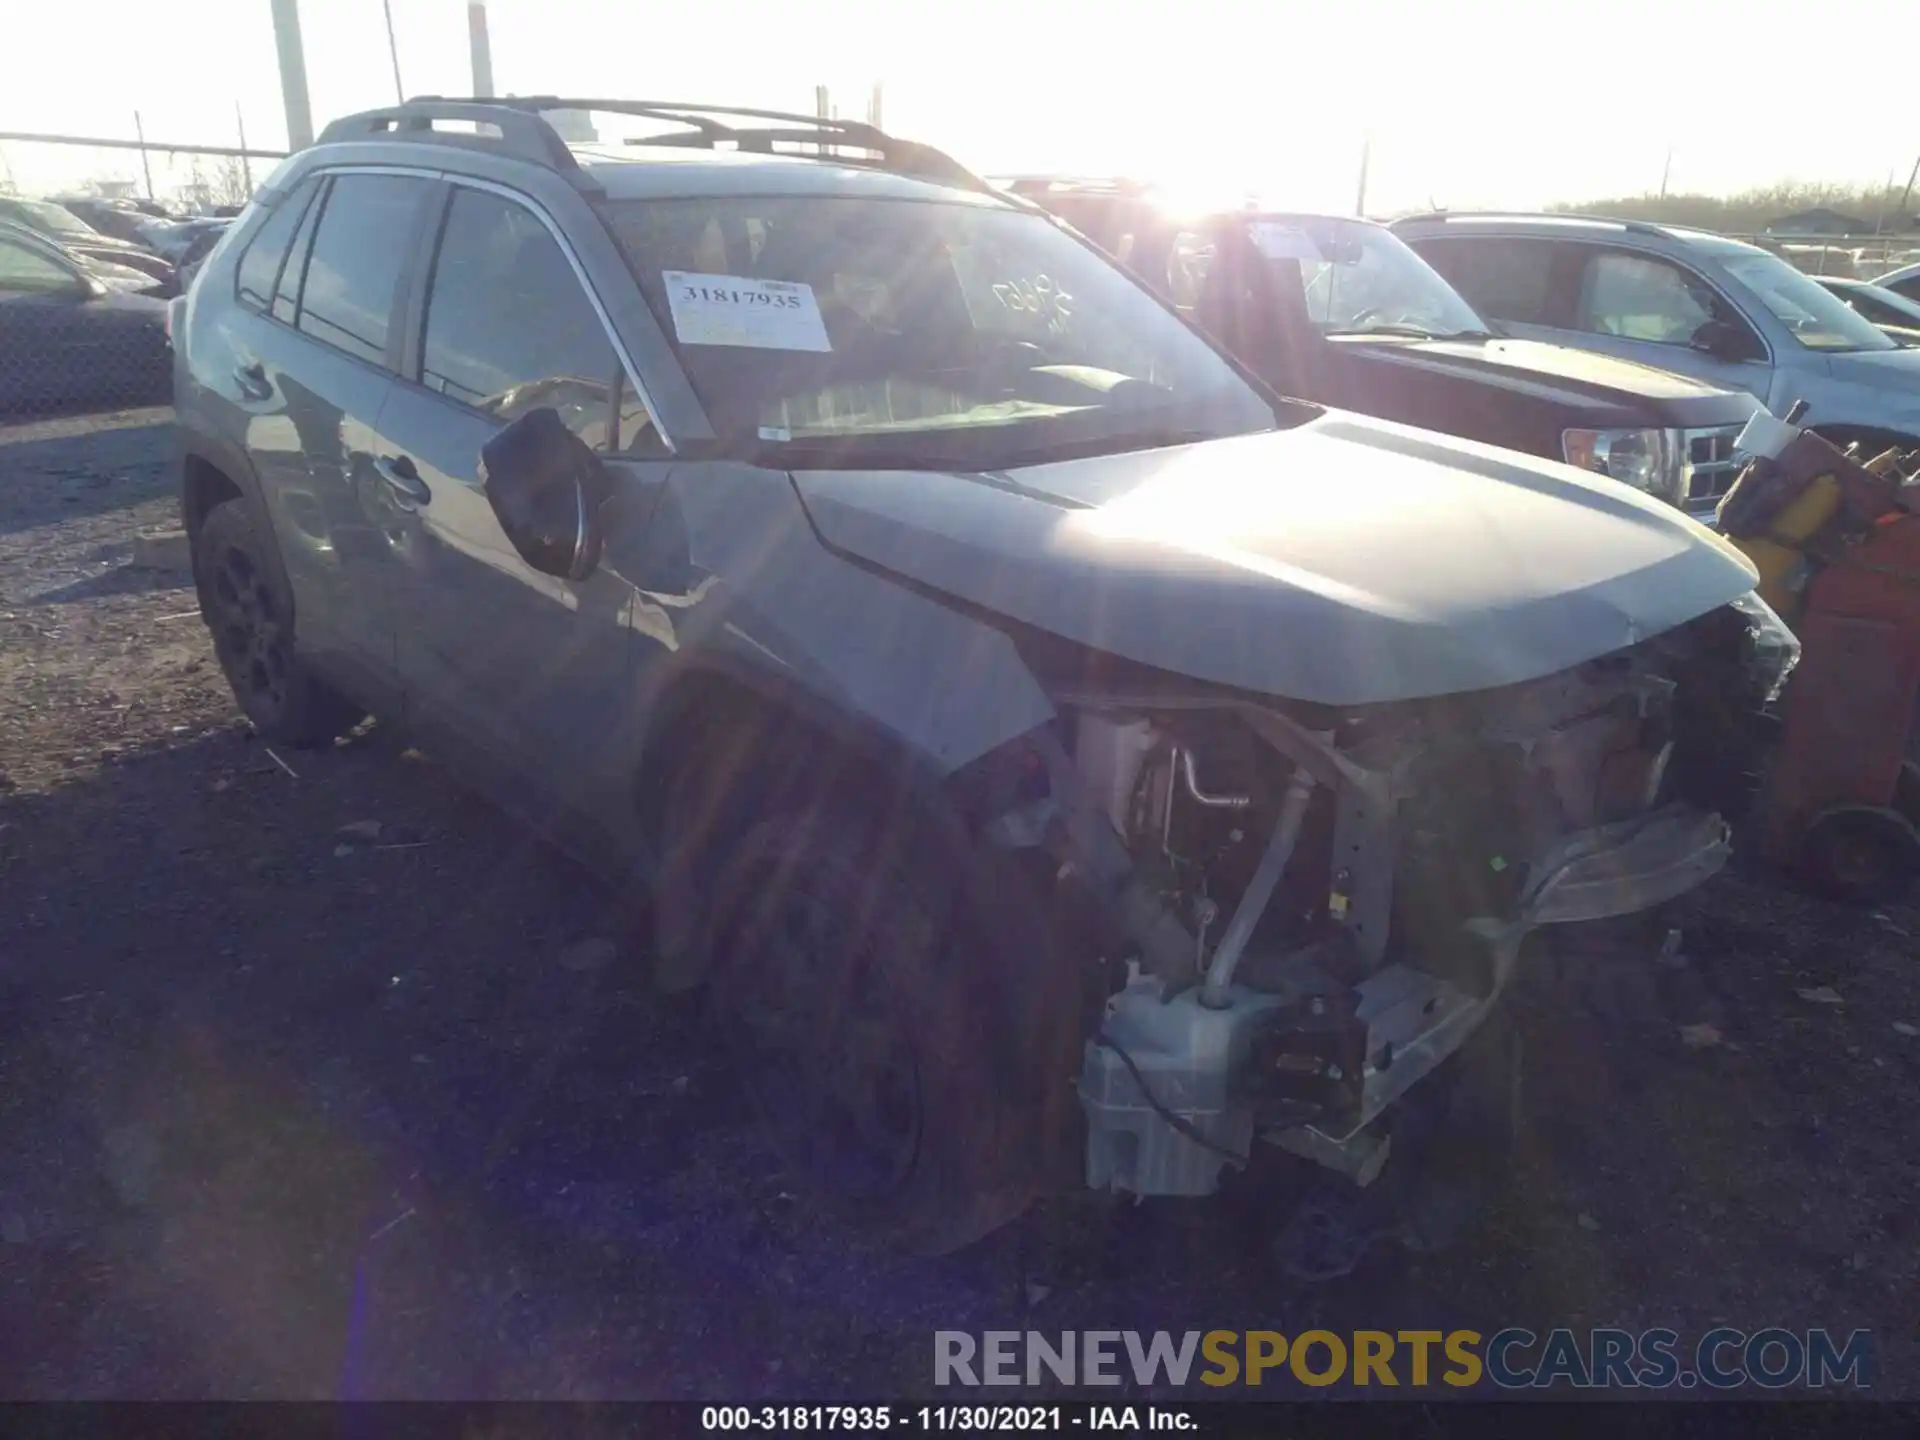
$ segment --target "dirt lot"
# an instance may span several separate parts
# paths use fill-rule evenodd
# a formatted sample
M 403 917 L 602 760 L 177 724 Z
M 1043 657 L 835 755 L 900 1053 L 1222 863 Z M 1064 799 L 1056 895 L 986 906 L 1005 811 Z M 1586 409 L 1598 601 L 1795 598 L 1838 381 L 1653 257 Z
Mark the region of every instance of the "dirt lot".
M 235 719 L 181 574 L 130 567 L 134 532 L 172 520 L 164 411 L 0 429 L 0 1394 L 9 1397 L 867 1397 L 929 1392 L 933 1330 L 1596 1326 L 1872 1328 L 1881 1395 L 1920 1396 L 1920 1263 L 1914 1197 L 1920 1190 L 1920 908 L 1844 911 L 1795 898 L 1761 875 L 1726 876 L 1681 908 L 1686 967 L 1613 952 L 1529 975 L 1516 1002 L 1525 1056 L 1520 1162 L 1457 1245 L 1426 1256 L 1389 1255 L 1341 1284 L 1307 1289 L 1281 1277 L 1267 1252 L 1276 1219 L 1258 1182 L 1215 1205 L 1060 1208 L 944 1261 L 892 1262 L 835 1242 L 755 1148 L 742 1106 L 685 1008 L 651 998 L 621 970 L 579 963 L 606 905 L 590 882 L 378 733 L 322 753 L 269 754 Z

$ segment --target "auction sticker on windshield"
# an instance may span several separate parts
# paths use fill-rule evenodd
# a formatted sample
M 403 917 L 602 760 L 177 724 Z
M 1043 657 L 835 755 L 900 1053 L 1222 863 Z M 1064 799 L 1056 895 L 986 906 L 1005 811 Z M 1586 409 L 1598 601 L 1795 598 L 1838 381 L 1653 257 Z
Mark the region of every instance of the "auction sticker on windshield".
M 673 271 L 662 272 L 676 336 L 681 343 L 824 353 L 832 350 L 812 287 L 806 283 Z

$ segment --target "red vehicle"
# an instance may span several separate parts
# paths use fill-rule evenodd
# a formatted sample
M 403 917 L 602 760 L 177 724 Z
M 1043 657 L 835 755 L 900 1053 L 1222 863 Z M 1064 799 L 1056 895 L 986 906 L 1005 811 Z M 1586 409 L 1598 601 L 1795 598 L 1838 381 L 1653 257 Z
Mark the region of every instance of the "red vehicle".
M 1769 419 L 1756 425 L 1745 440 L 1757 456 L 1722 506 L 1721 525 L 1763 572 L 1762 594 L 1798 632 L 1803 654 L 1782 698 L 1782 730 L 1759 793 L 1759 834 L 1764 855 L 1797 871 L 1808 886 L 1835 898 L 1876 901 L 1897 895 L 1920 873 L 1920 452 L 1886 451 L 1863 464 L 1856 445 L 1845 454 L 1818 436 Z

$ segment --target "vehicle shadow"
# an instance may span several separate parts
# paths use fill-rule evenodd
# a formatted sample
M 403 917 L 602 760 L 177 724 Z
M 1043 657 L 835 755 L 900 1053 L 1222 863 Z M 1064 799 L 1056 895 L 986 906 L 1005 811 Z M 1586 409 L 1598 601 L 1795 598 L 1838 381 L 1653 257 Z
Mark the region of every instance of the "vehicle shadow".
M 631 963 L 582 965 L 613 899 L 565 860 L 376 735 L 324 751 L 274 751 L 231 727 L 178 744 L 151 746 L 46 793 L 0 794 L 0 1047 L 7 1075 L 0 1124 L 0 1216 L 17 1285 L 0 1309 L 0 1393 L 22 1397 L 708 1395 L 817 1389 L 802 1371 L 767 1370 L 768 1358 L 807 1353 L 790 1328 L 807 1312 L 837 1366 L 887 1327 L 882 1298 L 906 1273 L 827 1243 L 793 1183 L 771 1168 L 690 1004 L 656 997 Z M 922 1307 L 954 1293 L 936 1265 L 908 1301 Z
M 114 427 L 110 423 L 73 433 L 39 436 L 44 426 L 0 427 L 0 483 L 9 491 L 5 517 L 0 519 L 0 534 L 10 534 L 71 519 L 125 508 L 165 495 L 173 488 L 171 423 L 155 423 Z

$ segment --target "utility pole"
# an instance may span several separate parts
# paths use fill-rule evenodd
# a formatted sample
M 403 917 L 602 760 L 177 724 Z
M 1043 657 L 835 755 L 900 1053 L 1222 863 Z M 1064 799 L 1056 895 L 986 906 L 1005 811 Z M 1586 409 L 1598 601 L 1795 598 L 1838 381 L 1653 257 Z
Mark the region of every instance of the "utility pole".
M 283 100 L 285 109 L 289 152 L 297 151 L 312 145 L 314 139 L 298 12 L 298 0 L 271 0 Z
M 405 97 L 397 54 L 397 49 L 391 9 L 391 0 L 382 0 L 386 26 L 397 103 L 404 103 Z
M 246 132 L 244 126 L 244 116 L 239 104 L 236 100 L 236 117 L 244 180 L 248 196 L 250 199 L 254 189 L 250 158 L 247 154 Z
M 1371 133 L 1363 134 L 1355 211 L 1356 215 L 1364 219 L 1369 175 L 1371 140 Z
M 140 113 L 136 110 L 133 115 L 139 144 L 147 197 L 151 202 L 155 198 L 148 153 L 145 142 L 143 125 Z
M 1665 161 L 1663 167 L 1662 177 L 1659 194 L 1659 198 L 1663 200 L 1667 197 L 1673 151 L 1671 144 L 1667 149 Z
M 1920 180 L 1920 157 L 1917 157 L 1902 194 L 1900 202 L 1896 209 L 1896 213 L 1899 218 L 1898 222 L 1903 229 L 1910 225 L 1912 217 L 1908 209 L 1908 205 L 1917 180 Z
M 473 0 L 468 6 L 471 63 L 473 82 L 473 95 L 478 98 L 491 98 L 494 93 L 486 9 L 483 0 Z

